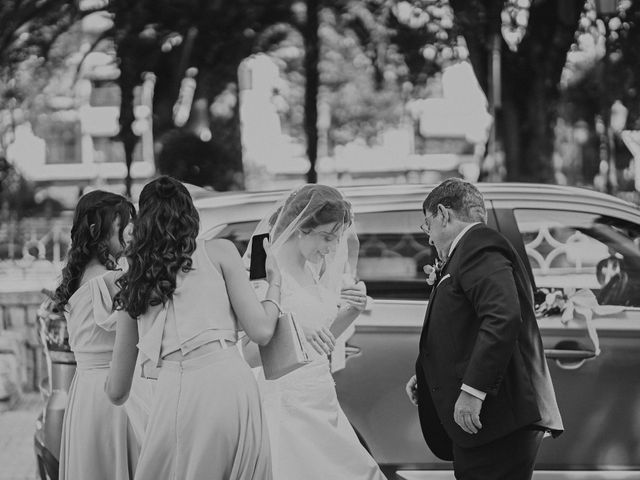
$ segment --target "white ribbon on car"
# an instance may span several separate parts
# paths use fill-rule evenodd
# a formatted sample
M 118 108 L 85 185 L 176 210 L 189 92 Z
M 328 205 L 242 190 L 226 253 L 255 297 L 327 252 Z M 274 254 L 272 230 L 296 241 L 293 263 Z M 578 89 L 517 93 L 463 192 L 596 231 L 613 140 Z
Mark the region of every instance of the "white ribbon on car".
M 582 289 L 575 291 L 575 289 L 565 289 L 566 296 L 565 305 L 561 319 L 562 323 L 566 325 L 571 319 L 577 319 L 576 314 L 584 318 L 587 330 L 590 338 L 594 345 L 595 351 L 597 357 L 601 353 L 599 339 L 597 331 L 592 321 L 594 315 L 603 316 L 610 315 L 622 312 L 626 308 L 623 306 L 599 305 L 596 297 L 592 291 L 588 289 Z

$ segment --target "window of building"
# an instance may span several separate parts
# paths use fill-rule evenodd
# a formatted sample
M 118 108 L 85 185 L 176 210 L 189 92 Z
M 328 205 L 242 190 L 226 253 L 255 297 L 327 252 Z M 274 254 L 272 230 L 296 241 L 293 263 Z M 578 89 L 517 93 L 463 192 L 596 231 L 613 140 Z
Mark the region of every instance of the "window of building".
M 120 89 L 117 83 L 111 80 L 106 81 L 98 80 L 92 80 L 92 87 L 89 102 L 92 107 L 113 106 L 120 106 L 121 100 Z
M 94 163 L 125 163 L 125 155 L 123 143 L 110 137 L 93 137 L 94 157 Z M 138 141 L 133 153 L 133 162 L 142 161 L 141 143 L 142 142 Z
M 46 148 L 45 162 L 48 164 L 72 164 L 81 163 L 82 159 L 81 157 L 80 126 L 79 122 L 58 122 L 53 120 L 51 121 L 43 122 L 38 131 L 38 135 L 44 139 Z

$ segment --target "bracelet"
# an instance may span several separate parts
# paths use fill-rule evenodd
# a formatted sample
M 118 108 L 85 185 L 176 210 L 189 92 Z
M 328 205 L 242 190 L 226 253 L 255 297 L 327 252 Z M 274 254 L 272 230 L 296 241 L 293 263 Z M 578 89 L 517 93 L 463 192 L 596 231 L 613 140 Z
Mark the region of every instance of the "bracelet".
M 267 302 L 271 303 L 277 308 L 280 315 L 282 315 L 282 309 L 279 303 L 275 300 L 267 298 L 266 298 L 259 303 L 262 303 Z

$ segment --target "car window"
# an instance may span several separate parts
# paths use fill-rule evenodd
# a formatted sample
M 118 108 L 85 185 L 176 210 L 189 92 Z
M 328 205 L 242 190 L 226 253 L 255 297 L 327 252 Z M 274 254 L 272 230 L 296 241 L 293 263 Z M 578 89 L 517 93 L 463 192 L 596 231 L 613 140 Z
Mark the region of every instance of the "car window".
M 404 299 L 424 300 L 428 297 L 429 289 L 423 267 L 428 264 L 433 264 L 437 256 L 435 249 L 429 245 L 427 236 L 419 229 L 419 225 L 424 222 L 424 217 L 419 210 L 366 213 L 356 215 L 356 229 L 360 242 L 358 266 L 358 276 L 366 283 L 369 295 L 375 298 Z
M 426 235 L 420 231 L 419 226 L 424 220 L 420 212 L 412 210 L 356 214 L 356 229 L 360 242 L 358 266 L 358 277 L 366 283 L 369 295 L 375 298 L 426 300 L 430 291 L 423 268 L 425 265 L 434 263 L 436 256 L 435 249 L 429 245 Z M 243 222 L 226 225 L 215 237 L 228 239 L 233 242 L 242 255 L 258 222 Z
M 640 306 L 640 250 L 637 245 L 640 234 L 640 226 L 630 222 L 603 215 L 573 211 L 538 209 L 515 209 L 514 214 L 525 245 L 526 250 L 538 288 L 580 289 L 585 288 L 593 290 L 600 304 L 634 306 Z

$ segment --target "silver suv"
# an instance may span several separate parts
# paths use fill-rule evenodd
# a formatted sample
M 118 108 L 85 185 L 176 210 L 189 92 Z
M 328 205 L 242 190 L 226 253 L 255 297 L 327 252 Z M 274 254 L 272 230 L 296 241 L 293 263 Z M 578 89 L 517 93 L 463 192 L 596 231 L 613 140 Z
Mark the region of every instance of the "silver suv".
M 543 442 L 536 479 L 640 479 L 640 248 L 640 213 L 634 206 L 613 197 L 583 189 L 546 185 L 520 184 L 478 184 L 486 199 L 490 225 L 508 237 L 526 263 L 537 290 L 542 334 L 566 430 L 560 438 Z M 366 447 L 389 476 L 410 479 L 454 479 L 450 464 L 437 459 L 424 445 L 415 408 L 409 403 L 403 388 L 413 371 L 429 290 L 422 267 L 433 262 L 436 254 L 418 227 L 424 221 L 420 206 L 432 187 L 427 185 L 397 185 L 393 186 L 342 188 L 343 192 L 353 205 L 360 244 L 358 275 L 366 284 L 373 303 L 356 322 L 355 334 L 348 340 L 346 368 L 334 374 L 341 405 Z M 257 222 L 284 192 L 217 194 L 197 200 L 204 236 L 229 238 L 243 254 Z M 598 356 L 583 316 L 562 317 L 562 313 L 575 299 L 575 290 L 604 305 L 617 306 L 616 313 L 592 318 L 601 352 Z

